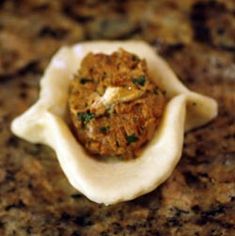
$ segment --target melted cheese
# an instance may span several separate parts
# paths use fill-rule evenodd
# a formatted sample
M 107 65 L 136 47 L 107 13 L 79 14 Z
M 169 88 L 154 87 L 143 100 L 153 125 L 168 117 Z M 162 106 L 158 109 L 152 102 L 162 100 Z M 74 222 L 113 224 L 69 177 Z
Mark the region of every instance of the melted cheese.
M 136 41 L 128 41 L 124 42 L 116 41 L 110 42 L 104 41 L 83 43 L 70 47 L 63 47 L 53 58 L 41 80 L 41 89 L 39 98 L 37 102 L 23 114 L 14 120 L 11 127 L 14 134 L 30 142 L 37 143 L 42 143 L 48 145 L 55 150 L 59 162 L 66 176 L 74 187 L 90 199 L 98 203 L 110 204 L 133 199 L 141 195 L 151 191 L 157 187 L 169 177 L 179 160 L 182 152 L 184 132 L 204 124 L 208 122 L 217 115 L 217 104 L 213 99 L 200 95 L 189 90 L 179 81 L 174 73 L 166 63 L 155 53 L 153 49 L 144 42 Z M 84 56 L 89 52 L 110 54 L 120 48 L 122 48 L 132 53 L 136 54 L 141 58 L 145 58 L 148 66 L 150 76 L 157 84 L 161 90 L 166 91 L 167 103 L 161 123 L 154 137 L 145 149 L 140 157 L 132 161 L 101 162 L 88 156 L 72 134 L 66 122 L 66 109 L 68 94 L 70 80 L 77 71 Z M 123 96 L 119 96 L 123 93 L 117 88 L 109 88 L 99 101 L 105 104 L 117 102 L 121 99 L 131 99 L 127 93 Z
M 105 91 L 102 97 L 100 97 L 94 101 L 94 102 L 91 107 L 97 109 L 98 111 L 99 107 L 105 106 L 107 108 L 112 105 L 122 102 L 128 102 L 136 99 L 140 97 L 144 92 L 144 90 L 136 89 L 132 88 L 128 89 L 129 88 L 115 87 L 108 87 Z

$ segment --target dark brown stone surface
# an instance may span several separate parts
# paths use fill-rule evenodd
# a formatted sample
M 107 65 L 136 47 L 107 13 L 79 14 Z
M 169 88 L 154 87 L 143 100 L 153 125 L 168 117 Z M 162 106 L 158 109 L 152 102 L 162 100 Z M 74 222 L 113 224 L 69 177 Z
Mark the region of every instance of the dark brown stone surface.
M 0 235 L 43 235 L 47 236 L 112 235 L 147 235 L 166 236 L 170 235 L 189 236 L 193 235 L 204 236 L 230 236 L 235 235 L 235 69 L 234 42 L 235 6 L 234 1 L 201 1 L 193 0 L 175 1 L 171 0 L 161 1 L 108 1 L 71 1 L 27 0 L 17 1 L 5 0 L 0 2 Z M 170 178 L 158 189 L 135 200 L 111 206 L 99 205 L 91 202 L 79 194 L 70 186 L 60 168 L 53 151 L 45 146 L 31 144 L 14 137 L 9 128 L 13 118 L 24 111 L 37 99 L 40 77 L 50 58 L 60 46 L 85 40 L 108 39 L 128 39 L 131 38 L 143 39 L 151 44 L 168 61 L 179 77 L 189 88 L 217 99 L 219 106 L 219 115 L 212 123 L 186 134 L 182 159 Z

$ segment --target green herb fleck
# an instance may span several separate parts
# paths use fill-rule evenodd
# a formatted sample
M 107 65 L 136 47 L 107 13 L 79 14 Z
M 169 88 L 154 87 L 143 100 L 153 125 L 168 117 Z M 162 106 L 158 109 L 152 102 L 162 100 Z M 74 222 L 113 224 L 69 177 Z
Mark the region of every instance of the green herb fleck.
M 100 132 L 104 133 L 105 134 L 109 131 L 110 127 L 111 126 L 102 126 L 104 127 L 100 127 Z
M 70 197 L 71 197 L 76 200 L 76 199 L 80 199 L 82 196 L 83 195 L 79 193 L 75 194 L 77 193 L 70 195 Z
M 144 86 L 146 81 L 145 77 L 146 76 L 142 75 L 137 78 L 132 79 L 132 82 L 136 85 Z
M 91 120 L 95 117 L 94 113 L 89 112 L 85 112 L 83 113 L 78 113 L 77 115 L 79 119 L 82 123 L 84 125 L 85 125 Z
M 84 84 L 83 85 L 89 82 L 93 82 L 93 80 L 88 78 L 84 78 L 86 77 L 80 79 L 80 84 Z
M 135 55 L 132 55 L 132 60 L 135 61 L 139 61 L 139 57 Z
M 128 144 L 130 144 L 134 142 L 138 141 L 138 137 L 134 134 L 126 136 L 126 141 L 127 139 Z

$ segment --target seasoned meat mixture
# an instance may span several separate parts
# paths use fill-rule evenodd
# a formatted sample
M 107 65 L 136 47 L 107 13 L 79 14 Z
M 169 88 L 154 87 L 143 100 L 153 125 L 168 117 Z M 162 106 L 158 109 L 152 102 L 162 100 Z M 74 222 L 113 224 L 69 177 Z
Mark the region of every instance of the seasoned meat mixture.
M 151 81 L 149 77 L 145 60 L 141 60 L 135 55 L 121 49 L 110 55 L 89 53 L 83 60 L 79 71 L 71 83 L 68 106 L 72 122 L 72 127 L 77 138 L 89 153 L 93 154 L 98 158 L 105 157 L 117 157 L 123 159 L 132 159 L 138 156 L 141 149 L 153 136 L 160 121 L 164 106 L 164 96 L 157 86 Z

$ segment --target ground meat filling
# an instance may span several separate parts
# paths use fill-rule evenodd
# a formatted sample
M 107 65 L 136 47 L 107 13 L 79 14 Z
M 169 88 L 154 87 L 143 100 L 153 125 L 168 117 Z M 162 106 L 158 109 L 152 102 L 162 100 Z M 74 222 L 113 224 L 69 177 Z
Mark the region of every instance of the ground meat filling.
M 153 136 L 160 122 L 164 107 L 164 97 L 162 93 L 159 89 L 149 78 L 147 67 L 145 60 L 141 60 L 135 55 L 121 49 L 111 55 L 107 55 L 100 53 L 96 54 L 90 53 L 83 59 L 78 73 L 71 82 L 68 104 L 73 130 L 78 140 L 85 148 L 90 153 L 99 158 L 117 157 L 121 159 L 132 159 L 137 157 L 143 147 Z

